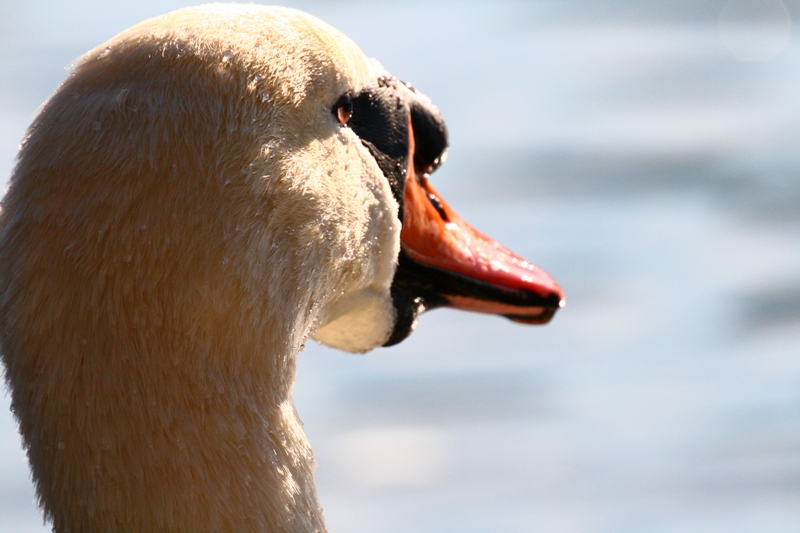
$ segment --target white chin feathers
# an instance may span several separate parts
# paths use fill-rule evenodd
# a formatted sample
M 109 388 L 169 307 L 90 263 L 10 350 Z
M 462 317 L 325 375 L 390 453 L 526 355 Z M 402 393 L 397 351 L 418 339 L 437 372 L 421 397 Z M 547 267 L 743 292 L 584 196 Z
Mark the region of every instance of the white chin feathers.
M 362 353 L 384 344 L 393 330 L 396 318 L 396 314 L 389 291 L 382 287 L 380 289 L 369 287 L 350 295 L 330 306 L 326 314 L 328 319 L 310 337 L 316 341 L 327 346 L 349 352 Z

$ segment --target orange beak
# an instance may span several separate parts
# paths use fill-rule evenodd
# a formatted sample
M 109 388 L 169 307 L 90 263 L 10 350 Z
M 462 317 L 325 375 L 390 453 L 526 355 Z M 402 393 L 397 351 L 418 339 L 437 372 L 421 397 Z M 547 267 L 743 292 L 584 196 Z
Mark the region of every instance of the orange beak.
M 401 249 L 410 262 L 401 257 L 401 267 L 415 269 L 431 282 L 441 300 L 438 304 L 463 310 L 501 315 L 517 322 L 529 324 L 543 324 L 548 322 L 559 308 L 565 304 L 563 291 L 549 274 L 473 228 L 453 211 L 439 196 L 428 181 L 427 174 L 419 174 L 415 171 L 413 161 L 414 140 L 411 134 L 411 154 L 404 195 L 404 213 L 401 235 Z

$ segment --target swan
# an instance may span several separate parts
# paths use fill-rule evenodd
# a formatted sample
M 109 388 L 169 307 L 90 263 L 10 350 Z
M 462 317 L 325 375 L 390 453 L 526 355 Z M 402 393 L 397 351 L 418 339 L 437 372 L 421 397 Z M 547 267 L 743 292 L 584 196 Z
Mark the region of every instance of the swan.
M 297 356 L 308 338 L 345 351 L 360 352 L 400 342 L 413 331 L 421 312 L 441 306 L 501 315 L 523 323 L 546 323 L 564 302 L 563 291 L 549 275 L 465 223 L 430 185 L 429 176 L 445 158 L 448 135 L 440 112 L 424 95 L 368 59 L 348 38 L 314 17 L 290 9 L 249 5 L 211 5 L 180 10 L 138 24 L 83 56 L 36 117 L 22 145 L 0 213 L 0 345 L 6 378 L 40 506 L 56 531 L 326 531 L 313 480 L 313 456 L 292 401 Z

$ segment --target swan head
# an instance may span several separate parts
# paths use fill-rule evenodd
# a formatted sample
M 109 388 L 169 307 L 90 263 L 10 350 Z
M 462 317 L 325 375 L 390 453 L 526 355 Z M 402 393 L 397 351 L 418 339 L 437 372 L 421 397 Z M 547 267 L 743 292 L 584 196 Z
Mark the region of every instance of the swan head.
M 357 353 L 400 342 L 412 332 L 422 311 L 443 306 L 503 315 L 520 322 L 543 323 L 563 304 L 563 292 L 546 273 L 470 227 L 442 200 L 427 178 L 446 157 L 447 131 L 439 110 L 419 91 L 393 77 L 336 29 L 302 12 L 284 8 L 222 4 L 180 10 L 137 25 L 85 55 L 30 128 L 4 205 L 9 232 L 33 210 L 58 229 L 45 237 L 63 241 L 66 257 L 81 253 L 86 276 L 117 272 L 116 265 L 132 257 L 138 277 L 173 281 L 173 291 L 186 287 L 175 280 L 190 278 L 205 286 L 218 285 L 203 292 L 217 307 L 239 305 L 268 318 L 266 330 L 291 329 L 291 344 L 300 345 L 307 336 L 330 346 Z M 92 241 L 92 235 L 125 235 L 124 242 L 102 248 Z M 177 258 L 192 257 L 203 276 L 193 272 Z M 265 327 L 264 321 L 254 319 L 248 327 Z M 274 322 L 294 320 L 288 328 Z

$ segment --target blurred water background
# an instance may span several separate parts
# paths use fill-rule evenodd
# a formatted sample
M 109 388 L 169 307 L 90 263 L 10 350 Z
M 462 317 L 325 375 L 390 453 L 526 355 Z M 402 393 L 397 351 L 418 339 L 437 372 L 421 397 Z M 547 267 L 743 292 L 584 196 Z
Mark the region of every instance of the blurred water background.
M 525 327 L 497 318 L 440 310 L 424 316 L 416 333 L 399 346 L 355 357 L 310 344 L 301 356 L 295 400 L 317 457 L 320 498 L 332 532 L 798 532 L 800 528 L 800 45 L 799 0 L 539 1 L 493 2 L 287 2 L 337 26 L 397 76 L 413 83 L 436 102 L 449 122 L 452 148 L 447 163 L 433 176 L 437 189 L 469 222 L 550 271 L 567 291 L 568 304 L 546 328 Z M 1 0 L 0 21 L 0 176 L 9 176 L 17 146 L 39 105 L 56 89 L 72 59 L 138 21 L 188 4 L 184 1 Z M 0 532 L 44 532 L 6 395 L 0 415 Z

